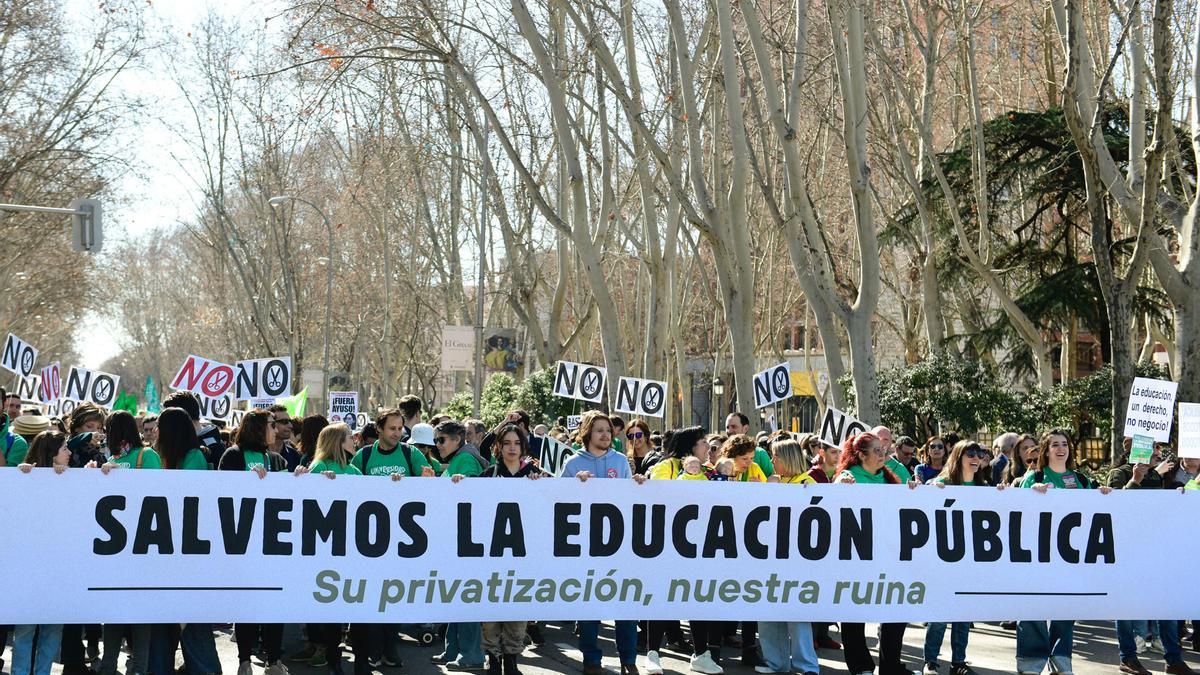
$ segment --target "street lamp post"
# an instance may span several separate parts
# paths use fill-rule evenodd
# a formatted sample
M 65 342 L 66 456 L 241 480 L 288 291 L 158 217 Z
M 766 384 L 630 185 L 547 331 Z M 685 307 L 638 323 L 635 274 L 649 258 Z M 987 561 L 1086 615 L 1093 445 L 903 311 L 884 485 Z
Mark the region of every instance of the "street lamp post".
M 721 408 L 721 400 L 723 396 L 725 384 L 719 376 L 715 376 L 712 382 L 712 392 L 716 399 L 716 407 L 712 416 L 711 414 L 714 433 L 718 427 L 719 417 L 723 412 Z
M 278 206 L 291 201 L 303 203 L 313 209 L 322 217 L 328 236 L 327 271 L 327 296 L 325 316 L 322 379 L 322 398 L 327 404 L 328 400 L 329 376 L 329 355 L 332 297 L 333 267 L 333 251 L 334 237 L 331 222 L 322 209 L 312 202 L 302 198 L 289 195 L 281 195 L 270 198 L 268 202 L 271 206 Z

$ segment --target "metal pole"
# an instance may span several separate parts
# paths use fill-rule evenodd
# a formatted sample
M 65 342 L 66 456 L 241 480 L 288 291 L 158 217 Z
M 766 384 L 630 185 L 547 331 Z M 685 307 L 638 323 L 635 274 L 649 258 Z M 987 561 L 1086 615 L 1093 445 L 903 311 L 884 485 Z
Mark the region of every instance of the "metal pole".
M 69 208 L 45 207 L 0 203 L 0 210 L 10 211 L 25 212 L 46 213 L 76 215 L 76 214 L 83 215 L 87 213 L 84 211 L 79 211 Z
M 490 169 L 490 159 L 487 152 L 489 127 L 485 126 L 483 134 L 484 138 L 481 161 L 480 194 L 482 203 L 479 227 L 478 248 L 479 261 L 476 291 L 475 346 L 475 359 L 473 397 L 473 414 L 478 419 L 481 415 L 481 404 L 483 369 L 484 293 L 484 285 L 486 277 L 486 252 L 485 235 L 487 230 L 488 212 L 488 184 Z
M 324 337 L 323 372 L 323 395 L 327 409 L 329 398 L 329 358 L 331 319 L 333 273 L 333 254 L 334 236 L 332 226 L 329 219 L 324 212 L 318 209 L 324 220 L 328 235 L 327 270 L 327 297 L 325 317 Z

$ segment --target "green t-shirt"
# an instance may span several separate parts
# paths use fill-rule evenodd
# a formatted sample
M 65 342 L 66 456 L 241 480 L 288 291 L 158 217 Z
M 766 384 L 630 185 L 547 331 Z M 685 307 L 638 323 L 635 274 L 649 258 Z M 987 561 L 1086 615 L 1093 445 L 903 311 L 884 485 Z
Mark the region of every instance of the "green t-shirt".
M 243 451 L 243 455 L 245 464 L 245 469 L 250 472 L 257 466 L 264 466 L 269 472 L 270 468 L 268 462 L 266 453 L 255 451 Z
M 902 482 L 906 483 L 913 478 L 912 473 L 898 460 L 894 457 L 891 457 L 887 460 L 886 465 L 900 480 Z
M 136 449 L 132 448 L 119 457 L 111 459 L 111 463 L 124 468 L 161 469 L 162 465 L 161 460 L 157 452 L 151 448 L 147 447 L 141 447 Z M 140 454 L 141 466 L 137 466 Z
M 768 451 L 761 447 L 757 447 L 753 461 L 757 464 L 762 471 L 765 477 L 770 477 L 775 473 L 770 455 Z
M 856 484 L 886 484 L 885 474 L 882 469 L 876 473 L 870 473 L 860 465 L 853 465 L 839 475 L 850 474 L 855 480 Z
M 1192 479 L 1187 482 L 1184 486 L 1185 491 L 1200 490 L 1200 479 Z
M 452 476 L 458 474 L 465 476 L 479 476 L 483 470 L 480 464 L 474 457 L 461 451 L 457 451 L 445 465 L 445 470 L 439 475 L 446 476 Z
M 21 435 L 13 434 L 11 447 L 7 447 L 7 438 L 0 435 L 0 450 L 4 450 L 4 454 L 7 467 L 16 467 L 25 461 L 28 453 L 28 443 Z
M 1074 471 L 1069 470 L 1064 473 L 1059 473 L 1047 468 L 1041 470 L 1043 475 L 1040 482 L 1052 485 L 1058 489 L 1086 489 L 1091 487 L 1087 480 Z M 1022 482 L 1021 488 L 1029 488 L 1037 483 L 1037 471 L 1032 470 L 1027 473 Z
M 343 465 L 331 460 L 324 459 L 312 463 L 309 468 L 311 473 L 321 473 L 329 471 L 337 475 L 348 475 L 361 476 L 362 474 L 358 468 L 351 464 Z
M 938 476 L 931 481 L 931 482 L 935 484 L 946 484 L 947 478 L 944 476 Z M 973 481 L 966 481 L 961 484 L 963 486 L 973 486 L 977 484 Z
M 364 456 L 369 448 L 362 448 L 352 459 L 351 464 L 366 476 L 389 476 L 394 473 L 403 476 L 421 476 L 423 467 L 430 465 L 419 449 L 409 446 L 404 449 L 403 444 L 399 444 L 390 452 L 381 450 L 377 440 L 370 448 L 369 466 L 363 467 Z M 406 460 L 406 448 L 408 455 L 411 459 L 411 472 L 409 464 Z
M 201 449 L 197 448 L 193 448 L 187 452 L 180 464 L 177 468 L 181 470 L 207 470 L 210 468 L 207 458 Z

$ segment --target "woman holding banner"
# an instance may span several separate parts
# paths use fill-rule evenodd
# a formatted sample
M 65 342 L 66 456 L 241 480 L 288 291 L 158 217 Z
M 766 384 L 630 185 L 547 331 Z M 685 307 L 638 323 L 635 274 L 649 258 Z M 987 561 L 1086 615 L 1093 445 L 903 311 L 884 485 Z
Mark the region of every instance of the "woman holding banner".
M 1040 673 L 1048 664 L 1055 673 L 1070 673 L 1072 669 L 1074 620 L 1055 620 L 1051 621 L 1017 621 L 1016 650 L 1018 672 L 1022 675 Z M 1037 464 L 1027 472 L 1020 486 L 1045 494 L 1050 488 L 1065 489 L 1099 489 L 1104 494 L 1111 493 L 1111 488 L 1098 485 L 1076 469 L 1075 454 L 1069 435 L 1064 430 L 1054 429 L 1043 434 L 1038 447 Z
M 171 673 L 175 663 L 176 645 L 180 646 L 188 672 L 199 675 L 209 675 L 221 672 L 212 623 L 188 623 L 181 630 L 178 624 L 156 624 L 151 627 L 149 658 L 151 673 Z M 189 414 L 181 408 L 168 407 L 159 414 L 155 450 L 161 458 L 162 468 L 169 470 L 210 470 L 210 465 Z
M 631 421 L 625 431 L 626 442 L 626 454 L 629 460 L 631 472 L 635 474 L 645 474 L 649 468 L 661 460 L 662 456 L 654 450 L 650 438 L 651 434 L 648 426 L 644 420 L 639 418 Z
M 218 466 L 219 470 L 236 471 L 252 471 L 264 479 L 268 473 L 286 470 L 287 464 L 282 456 L 269 450 L 275 439 L 275 426 L 270 412 L 263 410 L 255 410 L 247 413 L 238 431 L 235 445 L 227 449 L 222 455 Z M 237 675 L 252 675 L 251 657 L 258 644 L 261 635 L 262 646 L 265 653 L 266 675 L 288 675 L 288 670 L 282 659 L 283 624 L 237 623 L 235 627 L 239 664 Z
M 450 477 L 455 484 L 465 477 L 479 476 L 484 468 L 482 460 L 463 450 L 466 430 L 464 426 L 452 420 L 447 420 L 439 423 L 436 427 L 420 424 L 413 427 L 411 442 L 421 445 L 426 433 L 424 427 L 428 427 L 433 449 L 430 464 L 443 467 L 441 476 Z M 448 668 L 458 670 L 475 670 L 484 667 L 484 654 L 482 648 L 482 628 L 480 622 L 460 622 L 447 624 L 443 654 L 434 657 L 434 663 L 445 663 Z M 524 633 L 524 623 L 522 622 L 522 641 Z
M 960 441 L 951 451 L 943 469 L 930 483 L 944 489 L 946 485 L 963 486 L 986 485 L 987 474 L 990 470 L 986 450 L 973 441 Z M 951 626 L 951 659 L 950 675 L 975 675 L 975 671 L 966 664 L 966 653 L 971 622 L 953 622 Z M 924 675 L 936 675 L 940 672 L 937 660 L 942 646 L 947 625 L 945 622 L 928 622 L 926 626 L 926 633 L 924 645 Z M 1001 482 L 997 487 L 1002 490 L 1009 486 Z
M 502 622 L 482 622 L 482 645 L 487 655 L 487 675 L 521 675 L 517 665 L 517 658 L 523 651 L 527 621 L 506 621 Z M 483 477 L 523 478 L 538 479 L 548 475 L 531 461 L 525 460 L 529 450 L 527 438 L 520 428 L 514 424 L 509 424 L 500 429 L 492 446 L 496 454 L 496 462 L 482 473 Z M 448 630 L 447 635 L 447 655 L 450 651 L 450 634 Z M 456 473 L 451 480 L 460 481 L 464 476 Z
M 901 480 L 887 466 L 887 452 L 881 445 L 879 438 L 869 432 L 848 437 L 843 446 L 837 477 L 833 482 L 847 484 L 902 484 Z M 881 623 L 879 633 L 879 675 L 908 675 L 910 672 L 903 662 L 902 655 L 903 640 L 906 623 Z M 876 666 L 866 642 L 864 623 L 843 622 L 841 626 L 845 661 L 851 675 L 874 672 Z M 916 488 L 917 481 L 908 481 L 909 488 Z
M 762 621 L 758 623 L 758 639 L 762 649 L 764 665 L 756 667 L 757 673 L 789 673 L 794 670 L 807 675 L 816 675 L 819 671 L 819 661 L 814 642 L 813 627 L 809 622 Z M 774 473 L 767 481 L 784 484 L 806 486 L 815 482 L 807 473 L 808 467 L 805 450 L 800 443 L 786 437 L 771 444 Z
M 926 443 L 917 453 L 921 463 L 914 468 L 914 478 L 920 483 L 924 484 L 928 483 L 941 474 L 945 465 L 948 452 L 945 442 L 940 436 L 935 436 L 928 439 Z
M 49 675 L 61 644 L 63 628 L 62 624 L 44 624 L 40 625 L 18 625 L 14 626 L 11 671 L 12 675 Z M 26 456 L 26 461 L 16 467 L 23 473 L 27 474 L 34 468 L 52 468 L 58 474 L 65 472 L 72 456 L 67 447 L 67 437 L 58 431 L 45 431 L 36 436 Z

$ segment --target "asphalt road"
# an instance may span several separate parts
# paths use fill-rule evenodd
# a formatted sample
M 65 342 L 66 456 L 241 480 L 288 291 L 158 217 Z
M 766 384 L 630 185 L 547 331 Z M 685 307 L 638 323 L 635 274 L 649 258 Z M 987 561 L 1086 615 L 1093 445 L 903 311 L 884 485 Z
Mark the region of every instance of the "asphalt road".
M 581 658 L 570 624 L 549 624 L 545 626 L 546 641 L 544 645 L 527 647 L 520 660 L 520 669 L 524 675 L 581 672 Z M 976 624 L 971 632 L 967 660 L 980 675 L 1015 673 L 1015 633 L 993 624 Z M 1112 622 L 1085 622 L 1076 624 L 1074 670 L 1079 675 L 1116 673 L 1118 661 L 1114 630 Z M 439 675 L 450 671 L 431 663 L 430 657 L 440 652 L 438 648 L 422 646 L 410 637 L 402 651 L 404 669 L 384 668 L 377 671 L 382 675 Z M 911 668 L 920 669 L 924 629 L 921 624 L 911 624 L 906 632 L 904 653 Z M 228 629 L 218 633 L 218 646 L 224 673 L 232 675 L 238 671 L 236 646 Z M 601 631 L 601 643 L 605 651 L 604 665 L 612 672 L 620 673 L 611 624 L 606 624 Z M 661 652 L 665 671 L 669 673 L 689 673 L 688 655 L 669 651 Z M 822 650 L 820 654 L 822 670 L 829 673 L 845 673 L 846 669 L 840 651 Z M 740 650 L 727 648 L 723 665 L 730 674 L 751 674 L 754 670 L 737 663 Z M 289 626 L 285 636 L 285 653 L 290 653 L 300 646 L 299 627 Z M 327 675 L 326 668 L 315 669 L 303 664 L 288 663 L 292 675 Z M 1163 672 L 1165 665 L 1160 655 L 1143 655 L 1142 662 L 1151 672 Z M 1184 656 L 1190 665 L 1200 668 L 1200 653 L 1184 650 Z M 948 663 L 949 635 L 947 631 L 942 664 Z M 262 675 L 262 663 L 255 660 L 255 675 Z M 345 668 L 351 674 L 350 656 L 347 652 Z M 874 634 L 874 629 L 868 626 L 868 637 Z M 4 656 L 7 663 L 12 658 L 7 651 Z M 56 664 L 54 671 L 56 675 L 62 671 Z M 2 672 L 11 672 L 6 664 Z M 837 640 L 836 629 L 831 635 Z M 943 666 L 942 674 L 949 669 Z

